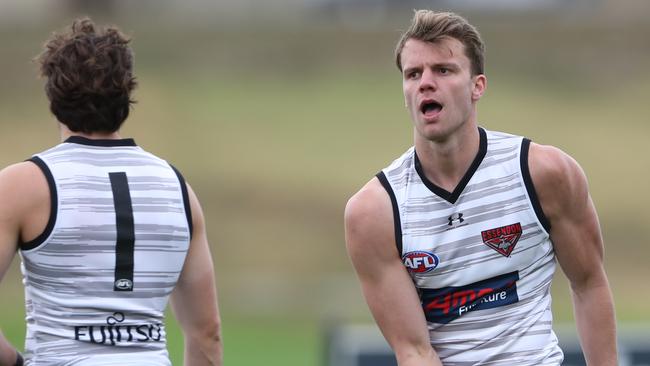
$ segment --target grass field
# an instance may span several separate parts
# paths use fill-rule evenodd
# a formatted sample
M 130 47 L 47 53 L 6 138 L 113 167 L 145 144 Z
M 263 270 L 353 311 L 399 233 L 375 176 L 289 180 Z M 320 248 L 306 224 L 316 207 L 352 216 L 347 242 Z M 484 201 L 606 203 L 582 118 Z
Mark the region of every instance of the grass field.
M 400 79 L 390 57 L 394 35 L 303 34 L 307 40 L 277 36 L 279 50 L 262 47 L 272 36 L 201 34 L 189 38 L 181 51 L 165 49 L 165 42 L 182 43 L 182 35 L 155 38 L 144 32 L 136 33 L 136 55 L 140 85 L 135 98 L 139 101 L 123 131 L 149 150 L 173 162 L 193 186 L 204 206 L 214 256 L 224 323 L 226 365 L 265 365 L 302 366 L 319 365 L 324 321 L 366 321 L 370 319 L 343 247 L 342 214 L 347 197 L 411 144 L 411 132 L 402 101 Z M 535 141 L 558 146 L 577 158 L 590 178 L 591 193 L 598 208 L 606 242 L 606 262 L 621 322 L 650 322 L 647 306 L 650 290 L 648 260 L 649 212 L 650 155 L 647 98 L 650 93 L 650 75 L 645 68 L 618 68 L 609 64 L 612 54 L 581 67 L 582 57 L 598 50 L 584 49 L 571 69 L 571 58 L 557 68 L 561 53 L 535 60 L 524 49 L 520 60 L 507 51 L 507 43 L 525 47 L 525 43 L 502 39 L 496 30 L 489 37 L 489 91 L 479 105 L 479 118 L 484 127 L 526 135 Z M 33 31 L 23 40 L 6 41 L 15 58 L 5 59 L 0 90 L 0 165 L 7 166 L 57 142 L 57 130 L 28 59 L 38 51 L 43 32 Z M 16 345 L 22 345 L 24 316 L 18 268 L 16 262 L 0 286 L 0 327 Z M 571 307 L 566 283 L 559 274 L 553 288 L 555 316 L 558 322 L 572 322 Z M 169 326 L 169 347 L 175 365 L 180 364 L 182 343 L 173 321 Z M 625 53 L 617 43 L 620 58 L 638 58 L 637 53 Z M 319 50 L 305 56 L 304 48 L 318 44 Z M 226 51 L 210 42 L 228 41 Z M 531 71 L 536 61 L 545 74 Z M 571 45 L 558 45 L 564 53 Z M 546 46 L 555 35 L 546 35 Z M 586 44 L 600 45 L 595 38 Z

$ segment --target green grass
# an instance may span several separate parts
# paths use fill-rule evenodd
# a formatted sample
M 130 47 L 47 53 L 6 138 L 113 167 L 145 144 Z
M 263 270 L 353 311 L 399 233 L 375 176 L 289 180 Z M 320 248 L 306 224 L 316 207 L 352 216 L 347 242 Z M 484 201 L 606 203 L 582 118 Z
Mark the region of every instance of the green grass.
M 312 323 L 294 319 L 237 319 L 223 318 L 224 360 L 224 365 L 266 365 L 273 366 L 296 365 L 319 365 L 321 351 L 320 346 L 320 334 L 317 325 Z M 172 316 L 167 317 L 168 345 L 171 360 L 174 365 L 182 365 L 183 345 L 180 331 Z

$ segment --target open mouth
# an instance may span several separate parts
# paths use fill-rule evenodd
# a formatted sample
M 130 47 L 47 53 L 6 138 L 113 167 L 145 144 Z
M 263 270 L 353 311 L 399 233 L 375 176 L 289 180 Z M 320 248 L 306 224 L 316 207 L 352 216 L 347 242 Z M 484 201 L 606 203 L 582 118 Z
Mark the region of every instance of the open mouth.
M 421 112 L 426 116 L 432 116 L 436 114 L 442 110 L 442 105 L 435 101 L 425 101 L 421 104 L 420 108 Z

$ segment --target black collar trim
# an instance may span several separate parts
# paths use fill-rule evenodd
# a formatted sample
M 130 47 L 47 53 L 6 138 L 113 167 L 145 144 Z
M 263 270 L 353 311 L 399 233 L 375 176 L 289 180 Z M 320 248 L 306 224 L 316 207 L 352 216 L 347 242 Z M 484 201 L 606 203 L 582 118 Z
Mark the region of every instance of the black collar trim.
M 133 138 L 119 139 L 90 139 L 85 137 L 74 135 L 76 136 L 71 136 L 64 141 L 66 143 L 73 143 L 92 146 L 108 147 L 129 146 L 137 146 Z
M 440 187 L 428 180 L 422 169 L 422 167 L 416 152 L 414 152 L 414 162 L 416 171 L 425 185 L 435 194 L 452 204 L 456 202 L 461 194 L 480 165 L 487 152 L 487 134 L 483 128 L 479 127 L 479 132 L 480 140 L 478 152 L 468 170 L 453 191 L 452 193 Z

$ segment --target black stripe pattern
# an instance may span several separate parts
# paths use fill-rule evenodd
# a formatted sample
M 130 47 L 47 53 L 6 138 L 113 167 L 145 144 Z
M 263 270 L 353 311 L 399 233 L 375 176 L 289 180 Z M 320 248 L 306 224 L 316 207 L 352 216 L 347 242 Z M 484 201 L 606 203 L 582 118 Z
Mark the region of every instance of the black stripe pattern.
M 170 166 L 173 170 L 178 178 L 180 185 L 182 193 L 184 207 L 186 216 L 188 223 L 190 239 L 192 238 L 193 234 L 193 222 L 190 203 L 188 190 L 187 185 L 184 178 L 180 172 L 180 171 L 170 164 Z
M 115 274 L 114 291 L 133 291 L 134 253 L 135 234 L 132 202 L 129 190 L 126 173 L 122 172 L 111 172 L 109 176 L 112 189 L 116 216 L 117 240 L 116 239 Z
M 521 146 L 520 163 L 522 175 L 530 200 L 536 215 L 546 232 L 550 234 L 551 226 L 550 222 L 544 213 L 535 189 L 530 172 L 528 161 L 528 156 L 531 140 L 524 138 Z
M 376 176 L 382 185 L 386 190 L 390 198 L 393 210 L 394 220 L 394 228 L 396 244 L 397 250 L 400 257 L 402 256 L 402 232 L 400 216 L 399 208 L 395 194 L 383 171 L 380 171 Z
M 46 163 L 41 158 L 34 156 L 27 160 L 37 165 L 43 173 L 47 181 L 50 192 L 50 215 L 45 229 L 38 237 L 28 242 L 24 242 L 20 244 L 21 250 L 31 250 L 36 248 L 46 241 L 52 232 L 56 221 L 58 209 L 58 197 L 56 184 L 52 173 Z

